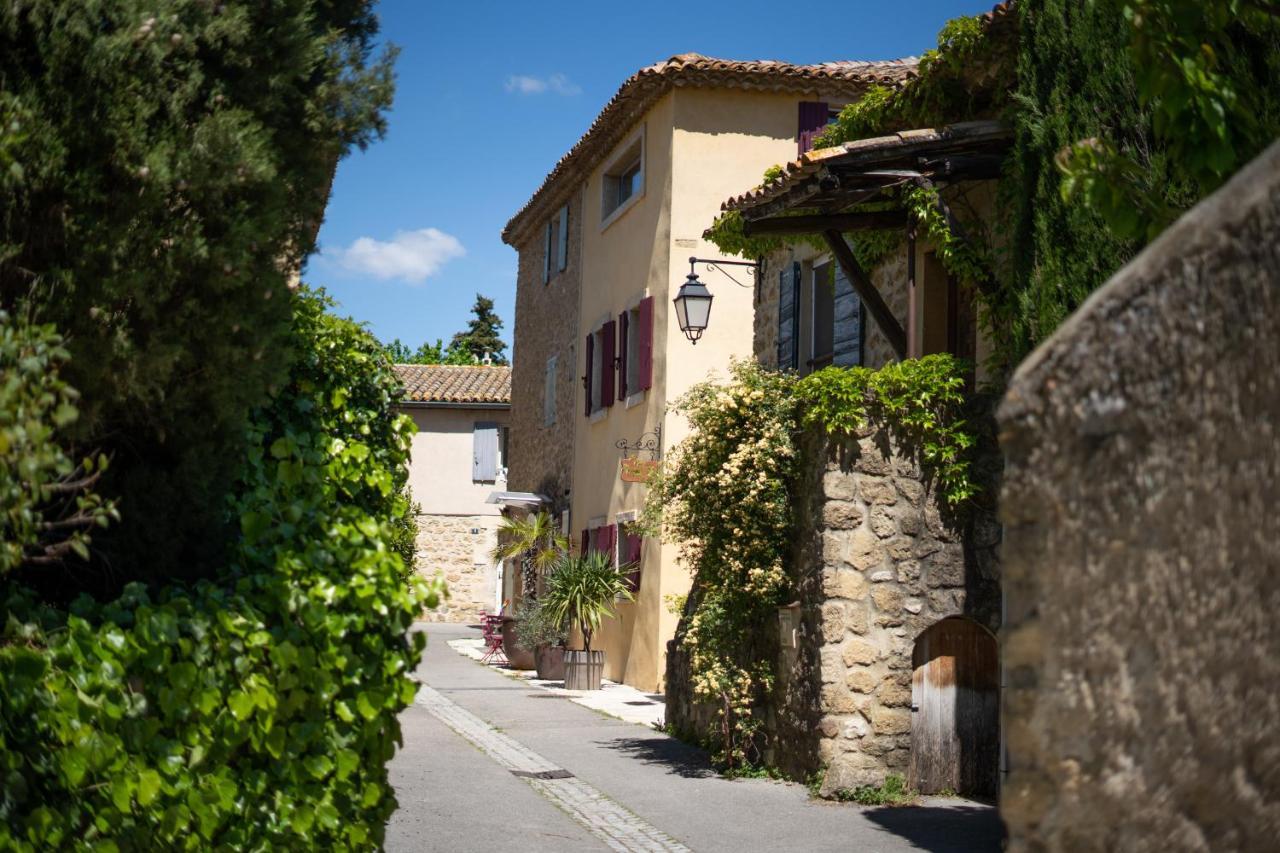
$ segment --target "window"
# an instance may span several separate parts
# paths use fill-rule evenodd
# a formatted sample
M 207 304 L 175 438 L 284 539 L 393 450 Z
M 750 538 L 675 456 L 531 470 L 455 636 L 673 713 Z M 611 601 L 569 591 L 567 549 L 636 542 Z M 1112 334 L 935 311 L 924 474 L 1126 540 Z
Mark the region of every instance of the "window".
M 618 398 L 624 402 L 640 396 L 652 385 L 653 297 L 645 297 L 637 305 L 619 314 L 618 331 L 620 338 L 619 357 Z
M 614 400 L 614 371 L 616 323 L 610 319 L 586 337 L 584 387 L 586 392 L 585 413 L 589 416 L 612 407 Z
M 546 363 L 544 382 L 544 426 L 552 426 L 556 421 L 556 382 L 557 356 L 551 356 Z
M 607 224 L 643 194 L 644 179 L 643 128 L 605 170 L 602 183 L 602 226 Z
M 810 364 L 813 370 L 818 370 L 832 363 L 834 353 L 835 311 L 835 285 L 832 262 L 828 261 L 812 267 L 812 343 Z
M 803 376 L 830 365 L 847 366 L 862 364 L 865 330 L 862 304 L 851 284 L 830 258 L 820 258 L 812 264 L 794 264 L 779 274 L 779 366 L 785 368 L 794 366 Z
M 545 226 L 544 253 L 544 284 L 549 282 L 554 272 L 563 271 L 567 265 L 568 243 L 568 226 L 569 214 L 568 205 L 564 205 L 559 211 Z
M 494 422 L 475 422 L 473 426 L 473 482 L 495 482 L 504 457 L 500 425 Z

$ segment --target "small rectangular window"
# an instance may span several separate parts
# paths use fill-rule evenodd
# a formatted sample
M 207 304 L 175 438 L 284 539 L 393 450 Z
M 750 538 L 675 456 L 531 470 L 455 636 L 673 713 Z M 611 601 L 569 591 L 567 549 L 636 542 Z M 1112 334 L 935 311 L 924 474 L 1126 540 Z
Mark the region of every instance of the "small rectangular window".
M 644 177 L 643 150 L 642 134 L 637 136 L 614 160 L 604 171 L 602 187 L 602 221 L 608 221 L 611 216 L 633 199 L 642 194 Z

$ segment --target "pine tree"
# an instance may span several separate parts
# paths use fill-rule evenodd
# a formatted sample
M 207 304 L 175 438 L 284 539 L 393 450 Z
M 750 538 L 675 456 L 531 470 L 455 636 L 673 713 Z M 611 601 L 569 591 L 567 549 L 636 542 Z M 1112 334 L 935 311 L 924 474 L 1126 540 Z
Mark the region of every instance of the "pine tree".
M 470 354 L 476 362 L 483 362 L 487 356 L 491 364 L 504 365 L 508 363 L 504 353 L 506 345 L 498 334 L 503 327 L 503 322 L 494 311 L 494 301 L 478 293 L 472 311 L 474 318 L 468 322 L 467 330 L 454 335 L 450 345 L 450 350 L 462 350 Z

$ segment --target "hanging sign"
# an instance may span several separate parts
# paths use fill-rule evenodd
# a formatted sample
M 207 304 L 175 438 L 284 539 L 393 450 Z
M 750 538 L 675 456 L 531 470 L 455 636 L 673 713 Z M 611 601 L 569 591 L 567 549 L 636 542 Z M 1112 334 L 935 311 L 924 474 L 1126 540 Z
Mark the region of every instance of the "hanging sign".
M 622 482 L 639 483 L 646 483 L 653 472 L 660 468 L 661 462 L 657 460 L 647 460 L 634 457 L 622 459 L 621 466 L 621 478 Z

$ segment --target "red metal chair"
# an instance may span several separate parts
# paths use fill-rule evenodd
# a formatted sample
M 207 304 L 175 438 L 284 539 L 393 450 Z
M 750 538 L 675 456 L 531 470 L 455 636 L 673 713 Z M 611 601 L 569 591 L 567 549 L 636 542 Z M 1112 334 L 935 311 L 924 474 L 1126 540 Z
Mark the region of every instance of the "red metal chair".
M 485 644 L 485 653 L 480 662 L 489 663 L 499 656 L 502 656 L 499 662 L 506 663 L 507 658 L 503 649 L 502 628 L 504 617 L 502 613 L 494 614 L 483 613 L 482 617 L 484 622 L 483 631 L 483 637 Z

